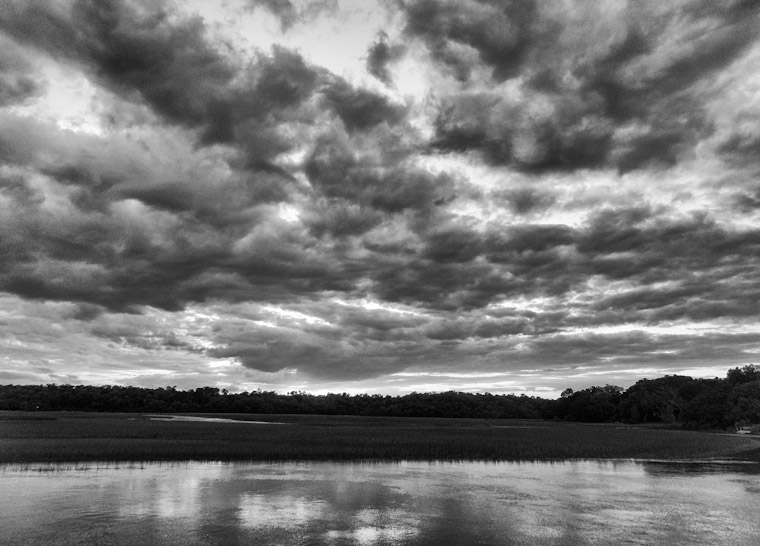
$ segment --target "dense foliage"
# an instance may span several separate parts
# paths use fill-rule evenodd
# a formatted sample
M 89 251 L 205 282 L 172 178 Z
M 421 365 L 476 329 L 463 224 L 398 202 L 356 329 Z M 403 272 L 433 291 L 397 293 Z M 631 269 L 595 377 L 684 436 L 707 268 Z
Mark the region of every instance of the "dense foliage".
M 551 407 L 551 412 L 543 416 L 573 421 L 596 422 L 617 421 L 631 423 L 679 423 L 688 428 L 727 428 L 760 423 L 760 365 L 750 365 L 729 370 L 725 379 L 694 379 L 688 376 L 672 375 L 654 379 L 642 379 L 626 390 L 613 386 L 593 387 L 576 392 L 567 389 Z
M 541 418 L 551 401 L 534 397 L 507 395 L 475 394 L 454 392 L 438 393 L 413 393 L 405 396 L 359 395 L 338 394 L 314 395 L 301 392 L 282 394 L 266 391 L 231 393 L 217 388 L 205 387 L 184 391 L 171 387 L 152 389 L 148 388 L 113 386 L 77 386 L 48 384 L 50 385 L 0 386 L 0 410 L 22 410 L 26 411 L 45 410 L 124 412 L 188 412 L 343 415 L 417 417 L 534 418 Z
M 156 389 L 123 386 L 11 385 L 0 386 L 0 410 L 46 410 L 124 412 L 190 412 L 341 415 L 407 417 L 442 417 L 555 419 L 580 422 L 679 423 L 688 428 L 723 428 L 760 423 L 760 365 L 731 369 L 724 379 L 695 379 L 685 376 L 674 375 L 653 379 L 642 379 L 626 390 L 615 386 L 595 386 L 575 392 L 568 388 L 558 400 L 509 395 L 474 394 L 457 392 L 435 393 L 417 393 L 401 396 L 331 394 L 315 395 L 299 392 L 285 394 L 263 391 L 232 393 L 217 388 L 205 387 L 185 391 L 170 387 Z

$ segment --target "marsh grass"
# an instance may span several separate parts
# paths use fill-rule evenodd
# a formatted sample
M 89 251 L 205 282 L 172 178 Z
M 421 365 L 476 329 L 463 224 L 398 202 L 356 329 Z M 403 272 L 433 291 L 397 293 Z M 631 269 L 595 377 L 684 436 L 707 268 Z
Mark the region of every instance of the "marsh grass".
M 151 420 L 147 415 L 52 412 L 43 419 L 26 418 L 22 413 L 3 412 L 0 416 L 0 463 L 39 463 L 97 461 L 168 461 L 191 460 L 211 461 L 360 460 L 541 460 L 616 458 L 659 459 L 665 460 L 718 458 L 757 459 L 760 444 L 757 438 L 686 431 L 618 425 L 595 425 L 538 421 L 283 415 L 216 414 L 212 416 L 242 420 L 287 423 L 266 425 L 211 422 L 175 422 Z

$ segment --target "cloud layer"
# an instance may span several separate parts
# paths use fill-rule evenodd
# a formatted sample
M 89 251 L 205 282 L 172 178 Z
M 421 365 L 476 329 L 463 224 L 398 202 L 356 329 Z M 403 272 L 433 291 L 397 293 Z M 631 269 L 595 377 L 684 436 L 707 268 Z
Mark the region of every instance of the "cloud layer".
M 244 1 L 220 3 L 77 0 L 56 2 L 10 0 L 0 14 L 0 286 L 7 382 L 119 382 L 203 384 L 388 392 L 448 389 L 546 393 L 589 382 L 629 384 L 643 375 L 689 371 L 708 374 L 750 362 L 760 350 L 757 303 L 760 299 L 760 155 L 760 9 L 751 2 L 535 2 L 412 0 L 357 6 L 349 2 Z M 85 353 L 94 370 L 77 372 L 75 361 Z M 58 326 L 40 338 L 35 329 L 48 320 Z

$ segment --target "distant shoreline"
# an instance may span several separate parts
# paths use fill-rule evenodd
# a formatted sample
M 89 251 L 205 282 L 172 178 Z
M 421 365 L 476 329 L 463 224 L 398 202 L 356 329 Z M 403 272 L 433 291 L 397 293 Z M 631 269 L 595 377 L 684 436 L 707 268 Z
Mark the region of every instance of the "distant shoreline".
M 407 460 L 444 461 L 520 461 L 589 459 L 707 460 L 760 461 L 760 437 L 753 435 L 716 434 L 636 425 L 573 423 L 533 420 L 414 418 L 288 415 L 220 414 L 209 415 L 210 421 L 198 420 L 199 414 L 171 414 L 166 417 L 183 416 L 188 419 L 152 420 L 153 414 L 62 412 L 5 412 L 0 412 L 0 464 L 72 463 L 93 461 L 112 462 L 192 461 L 398 461 Z M 220 419 L 251 422 L 251 426 L 242 427 Z M 295 426 L 270 426 L 276 422 Z

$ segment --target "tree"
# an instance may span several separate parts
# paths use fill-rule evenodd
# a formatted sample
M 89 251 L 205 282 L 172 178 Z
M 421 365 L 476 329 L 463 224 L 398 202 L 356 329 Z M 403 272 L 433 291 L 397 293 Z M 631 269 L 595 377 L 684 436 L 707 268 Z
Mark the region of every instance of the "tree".
M 727 372 L 727 380 L 730 386 L 734 387 L 741 384 L 757 381 L 760 381 L 760 365 L 751 364 L 740 368 L 736 368 L 732 369 Z
M 760 423 L 760 381 L 753 381 L 742 383 L 735 387 L 731 390 L 728 399 L 728 404 L 733 418 L 736 423 L 743 425 L 747 424 Z
M 696 393 L 690 394 L 689 387 L 695 381 L 689 376 L 670 375 L 655 379 L 643 379 L 637 382 L 626 391 L 621 401 L 621 418 L 628 422 L 637 423 L 659 422 L 672 423 L 680 419 L 683 406 L 686 401 L 692 398 Z
M 574 393 L 565 398 L 568 402 L 566 419 L 574 421 L 589 422 L 606 422 L 618 419 L 618 407 L 623 389 L 613 385 L 605 385 L 605 387 L 595 386 Z
M 727 381 L 720 379 L 702 379 L 698 381 L 702 391 L 690 401 L 685 404 L 681 413 L 681 421 L 689 428 L 699 428 L 706 429 L 727 428 L 733 426 L 735 421 L 728 403 L 729 387 Z

